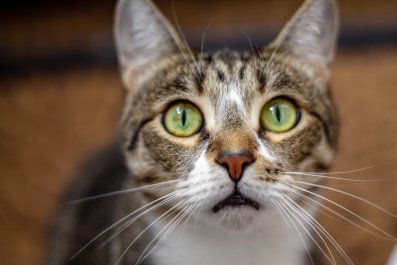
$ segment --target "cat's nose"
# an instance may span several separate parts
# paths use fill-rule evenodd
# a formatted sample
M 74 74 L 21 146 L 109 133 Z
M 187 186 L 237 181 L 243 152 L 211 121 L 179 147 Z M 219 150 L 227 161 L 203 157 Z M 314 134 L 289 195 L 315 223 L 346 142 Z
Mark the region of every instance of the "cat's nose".
M 228 170 L 229 176 L 232 180 L 233 181 L 237 183 L 241 178 L 243 175 L 245 168 L 250 164 L 254 162 L 254 157 L 251 152 L 246 151 L 240 152 L 222 151 L 218 156 L 215 161 L 224 167 Z

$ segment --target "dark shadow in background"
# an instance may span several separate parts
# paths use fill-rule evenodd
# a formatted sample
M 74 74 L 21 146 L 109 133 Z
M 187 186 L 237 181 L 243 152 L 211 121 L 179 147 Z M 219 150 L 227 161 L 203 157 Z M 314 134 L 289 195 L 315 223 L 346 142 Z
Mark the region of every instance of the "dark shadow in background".
M 71 68 L 88 67 L 95 65 L 115 66 L 116 62 L 111 25 L 111 21 L 107 21 L 102 28 L 96 28 L 86 36 L 85 46 L 78 42 L 74 45 L 69 45 L 60 49 L 49 49 L 45 52 L 26 51 L 22 54 L 15 50 L 7 40 L 7 36 L 3 36 L 0 42 L 0 78 L 8 78 L 35 71 L 57 71 Z M 339 46 L 343 49 L 352 49 L 393 46 L 397 46 L 397 19 L 386 19 L 380 16 L 375 23 L 369 22 L 364 18 L 356 20 L 354 24 L 342 22 Z M 39 18 L 54 10 L 58 11 L 71 6 L 76 9 L 82 6 L 103 4 L 103 12 L 112 13 L 108 11 L 113 8 L 115 0 L 85 0 L 75 1 L 59 0 L 55 1 L 45 0 L 12 0 L 0 2 L 0 17 L 7 17 L 7 25 L 27 15 Z M 226 43 L 231 49 L 242 50 L 250 49 L 247 39 L 231 35 L 227 38 L 220 38 L 215 34 L 208 34 L 205 44 L 205 50 L 210 51 L 225 47 Z M 280 27 L 261 25 L 259 21 L 257 25 L 253 25 L 243 29 L 256 45 L 260 46 L 270 42 L 278 31 Z M 201 44 L 201 31 L 187 27 L 183 27 L 184 35 L 193 48 L 198 48 Z M 183 16 L 183 10 L 178 10 L 178 16 Z M 0 19 L 0 27 L 7 26 Z M 204 29 L 206 25 L 199 25 L 196 27 Z

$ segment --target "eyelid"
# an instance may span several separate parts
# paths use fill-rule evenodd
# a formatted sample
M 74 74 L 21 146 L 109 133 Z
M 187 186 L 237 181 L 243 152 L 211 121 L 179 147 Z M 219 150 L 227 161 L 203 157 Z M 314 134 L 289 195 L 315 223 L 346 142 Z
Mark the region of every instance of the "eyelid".
M 154 103 L 155 107 L 154 107 L 156 114 L 163 113 L 169 109 L 172 105 L 179 103 L 189 103 L 193 105 L 202 113 L 201 108 L 200 108 L 198 103 L 193 100 L 186 98 L 178 96 L 174 97 L 170 97 L 164 100 L 157 101 Z
M 288 95 L 278 95 L 271 97 L 271 98 L 266 101 L 265 101 L 264 105 L 265 105 L 270 102 L 275 100 L 282 99 L 289 101 L 296 107 L 299 108 L 300 106 L 299 102 L 300 102 L 299 100 L 295 99 L 295 98 Z

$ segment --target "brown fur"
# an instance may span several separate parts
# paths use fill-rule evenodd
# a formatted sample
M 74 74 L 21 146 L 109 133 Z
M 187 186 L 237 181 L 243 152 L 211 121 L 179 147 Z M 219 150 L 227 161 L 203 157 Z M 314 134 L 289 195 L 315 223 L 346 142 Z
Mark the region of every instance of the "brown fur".
M 143 0 L 132 0 L 133 10 L 127 0 L 122 0 L 119 4 L 116 20 L 116 39 L 124 84 L 128 92 L 121 123 L 122 145 L 128 172 L 123 172 L 123 178 L 119 188 L 138 187 L 170 180 L 186 180 L 195 168 L 195 163 L 204 149 L 205 158 L 212 170 L 223 169 L 216 160 L 222 152 L 247 152 L 254 158 L 249 166 L 255 173 L 253 177 L 261 188 L 283 181 L 285 171 L 314 171 L 320 163 L 324 169 L 330 166 L 336 146 L 338 135 L 338 119 L 328 88 L 330 55 L 333 50 L 326 53 L 310 51 L 297 45 L 290 48 L 297 32 L 296 25 L 302 23 L 318 23 L 305 14 L 329 9 L 332 14 L 334 6 L 332 0 L 308 1 L 273 43 L 257 52 L 241 53 L 225 50 L 210 54 L 190 51 L 150 2 Z M 93 259 L 104 264 L 121 259 L 122 265 L 136 261 L 150 235 L 151 230 L 137 241 L 137 245 L 124 256 L 122 252 L 130 247 L 131 239 L 141 234 L 142 227 L 162 216 L 182 202 L 189 202 L 192 198 L 183 193 L 173 201 L 169 201 L 151 213 L 151 217 L 140 219 L 135 225 L 127 225 L 117 240 L 113 240 L 105 249 L 105 259 L 100 257 L 97 249 L 70 262 L 86 263 Z M 162 117 L 169 106 L 175 101 L 189 101 L 196 105 L 204 117 L 203 129 L 198 134 L 188 137 L 176 137 L 165 130 Z M 298 125 L 287 132 L 277 134 L 266 130 L 259 122 L 260 109 L 266 102 L 279 97 L 289 98 L 298 107 L 301 117 Z M 105 227 L 142 206 L 180 188 L 177 183 L 158 190 L 148 190 L 118 199 L 113 202 L 115 209 L 104 223 Z M 60 254 L 50 258 L 55 264 L 78 249 L 78 244 L 91 237 L 94 231 L 83 236 Z M 77 229 L 80 220 L 76 219 L 64 229 L 70 234 Z M 260 144 L 265 145 L 276 161 L 272 161 L 262 153 Z M 319 49 L 326 45 L 334 45 L 318 40 Z M 328 32 L 334 43 L 335 28 Z M 89 211 L 90 218 L 95 218 L 95 212 Z M 148 33 L 141 26 L 148 23 Z M 63 212 L 61 216 L 69 216 L 74 213 Z M 204 194 L 209 191 L 204 188 L 198 194 Z M 152 43 L 161 43 L 161 47 L 154 47 Z M 226 224 L 239 223 L 230 219 Z M 324 26 L 333 25 L 333 20 Z M 211 187 L 212 192 L 219 187 Z M 315 44 L 309 42 L 308 47 Z M 175 212 L 169 212 L 176 217 Z

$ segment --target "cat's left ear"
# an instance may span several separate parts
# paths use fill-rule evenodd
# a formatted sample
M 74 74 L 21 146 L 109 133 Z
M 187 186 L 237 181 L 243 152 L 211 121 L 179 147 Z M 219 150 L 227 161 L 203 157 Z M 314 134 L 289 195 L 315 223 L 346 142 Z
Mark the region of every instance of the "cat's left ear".
M 144 78 L 146 71 L 153 65 L 158 63 L 163 59 L 179 51 L 179 48 L 186 48 L 175 30 L 168 21 L 153 4 L 150 0 L 119 0 L 116 9 L 114 33 L 118 59 L 121 68 L 124 85 L 129 89 L 131 89 Z
M 286 25 L 271 45 L 275 49 L 281 53 L 287 53 L 305 61 L 313 65 L 317 68 L 326 70 L 334 59 L 335 49 L 339 26 L 339 19 L 337 5 L 335 0 L 306 0 L 290 21 Z

